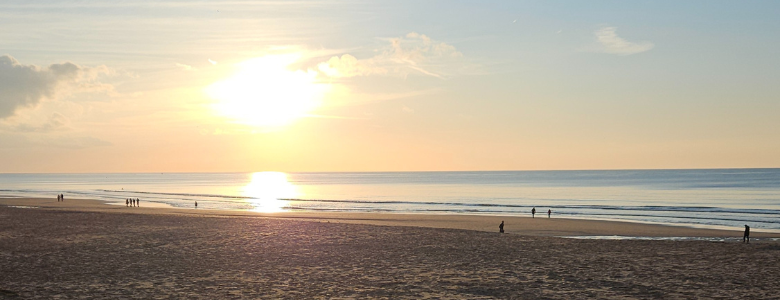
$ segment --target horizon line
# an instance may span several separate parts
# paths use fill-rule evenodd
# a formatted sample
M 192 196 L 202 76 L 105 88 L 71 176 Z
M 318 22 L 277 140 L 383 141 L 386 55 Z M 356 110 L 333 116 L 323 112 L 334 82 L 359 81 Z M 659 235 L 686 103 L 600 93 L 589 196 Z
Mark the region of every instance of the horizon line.
M 258 171 L 215 171 L 211 172 L 207 171 L 173 172 L 152 172 L 148 171 L 140 172 L 0 172 L 0 175 L 21 174 L 154 174 L 158 173 L 163 174 L 224 174 L 247 173 L 272 172 L 277 172 L 290 174 L 301 173 L 421 173 L 470 172 L 564 172 L 587 171 L 673 171 L 696 170 L 765 170 L 780 169 L 780 167 L 723 167 L 721 168 L 638 168 L 632 169 L 628 168 L 622 169 L 546 169 L 524 170 L 511 170 L 507 169 L 501 170 L 444 170 L 390 171 L 276 171 L 272 170 Z

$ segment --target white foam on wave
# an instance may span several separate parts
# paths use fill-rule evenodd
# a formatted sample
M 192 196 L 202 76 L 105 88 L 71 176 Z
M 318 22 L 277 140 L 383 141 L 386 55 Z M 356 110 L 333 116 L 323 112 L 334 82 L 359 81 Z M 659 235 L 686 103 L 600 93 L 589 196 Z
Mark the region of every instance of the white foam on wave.
M 557 236 L 561 238 L 578 239 L 601 240 L 648 240 L 671 241 L 701 241 L 724 242 L 742 242 L 742 237 L 660 237 L 638 236 L 621 236 L 613 235 L 611 236 Z M 751 240 L 760 241 L 780 241 L 780 238 L 751 238 Z

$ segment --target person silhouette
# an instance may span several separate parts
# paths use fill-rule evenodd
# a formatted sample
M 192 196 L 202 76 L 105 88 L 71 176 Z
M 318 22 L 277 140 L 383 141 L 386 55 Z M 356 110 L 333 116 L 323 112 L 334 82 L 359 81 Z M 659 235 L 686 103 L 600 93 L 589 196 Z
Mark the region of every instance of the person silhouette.
M 499 226 L 500 233 L 504 233 L 504 221 L 502 220 L 501 224 Z
M 749 238 L 750 231 L 750 227 L 747 225 L 745 225 L 745 229 L 743 237 L 743 243 L 749 243 L 750 237 Z
M 195 202 L 195 208 L 199 207 L 198 206 L 198 204 L 196 200 Z
M 130 199 L 126 198 L 126 207 L 129 207 L 129 200 Z
M 140 199 L 136 198 L 136 207 L 140 207 L 139 206 Z
M 548 209 L 547 215 L 548 213 L 548 218 L 550 218 L 551 214 L 551 209 Z
M 535 218 L 535 214 L 536 210 L 535 207 L 533 207 L 531 213 L 532 211 L 532 218 Z

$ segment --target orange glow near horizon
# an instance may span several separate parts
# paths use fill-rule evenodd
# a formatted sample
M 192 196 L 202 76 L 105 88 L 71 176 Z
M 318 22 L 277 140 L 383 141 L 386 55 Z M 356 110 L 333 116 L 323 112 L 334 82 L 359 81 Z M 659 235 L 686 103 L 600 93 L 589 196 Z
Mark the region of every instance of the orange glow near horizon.
M 213 106 L 219 113 L 233 119 L 238 123 L 260 127 L 275 127 L 287 125 L 304 116 L 321 105 L 324 95 L 330 88 L 329 84 L 319 83 L 315 80 L 318 72 L 297 70 L 293 72 L 287 68 L 301 58 L 301 54 L 285 54 L 283 55 L 269 55 L 248 60 L 239 64 L 240 70 L 230 78 L 217 82 L 207 87 L 205 91 L 208 96 L 219 101 Z
M 281 199 L 298 197 L 299 193 L 295 185 L 294 185 L 287 180 L 287 174 L 280 172 L 257 172 L 252 174 L 250 183 L 245 186 L 243 191 L 243 195 L 252 198 L 247 200 L 255 207 L 251 210 L 258 212 L 282 212 L 289 201 Z

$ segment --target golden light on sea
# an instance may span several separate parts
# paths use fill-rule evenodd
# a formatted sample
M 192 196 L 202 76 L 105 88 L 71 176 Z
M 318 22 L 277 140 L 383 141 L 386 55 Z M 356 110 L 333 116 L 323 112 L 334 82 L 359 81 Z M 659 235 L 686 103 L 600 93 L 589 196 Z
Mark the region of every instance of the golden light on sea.
M 247 200 L 254 207 L 252 210 L 258 212 L 282 212 L 289 201 L 280 199 L 296 198 L 299 193 L 295 185 L 288 181 L 287 174 L 280 172 L 257 172 L 252 174 L 250 183 L 245 186 L 243 191 L 243 195 L 251 198 Z
M 289 124 L 302 117 L 321 105 L 324 95 L 330 88 L 329 84 L 320 83 L 316 81 L 317 71 L 290 70 L 289 66 L 300 59 L 301 54 L 285 54 L 283 55 L 269 55 L 248 60 L 239 64 L 239 71 L 231 77 L 208 86 L 205 91 L 212 98 L 219 101 L 213 106 L 219 113 L 235 120 L 239 123 L 260 127 L 275 127 Z

